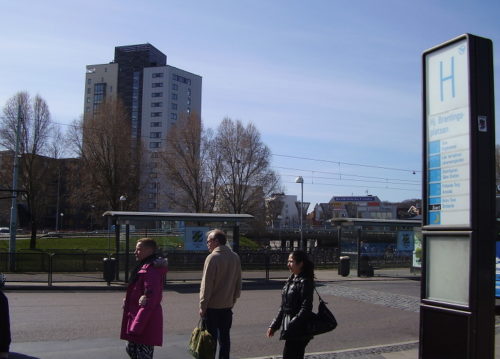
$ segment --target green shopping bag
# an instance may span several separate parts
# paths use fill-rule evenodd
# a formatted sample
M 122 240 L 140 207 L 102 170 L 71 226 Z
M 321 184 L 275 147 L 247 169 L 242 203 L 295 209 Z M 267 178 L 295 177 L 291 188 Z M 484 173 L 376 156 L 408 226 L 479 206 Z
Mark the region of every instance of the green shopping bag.
M 193 331 L 189 343 L 189 351 L 194 358 L 201 359 L 215 359 L 215 353 L 216 345 L 210 333 L 206 329 L 205 320 L 200 319 L 197 326 Z

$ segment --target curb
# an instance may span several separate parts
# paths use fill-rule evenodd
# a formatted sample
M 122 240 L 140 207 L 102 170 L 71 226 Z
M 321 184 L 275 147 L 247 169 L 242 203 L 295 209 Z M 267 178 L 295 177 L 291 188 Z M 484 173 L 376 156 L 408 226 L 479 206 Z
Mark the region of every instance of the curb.
M 370 355 L 375 355 L 379 354 L 400 352 L 413 350 L 418 348 L 419 344 L 419 341 L 412 341 L 408 342 L 404 342 L 391 344 L 349 349 L 327 352 L 310 353 L 305 355 L 305 358 L 310 359 L 332 359 L 355 358 L 361 358 Z M 272 355 L 268 356 L 247 358 L 244 359 L 281 359 L 282 355 Z

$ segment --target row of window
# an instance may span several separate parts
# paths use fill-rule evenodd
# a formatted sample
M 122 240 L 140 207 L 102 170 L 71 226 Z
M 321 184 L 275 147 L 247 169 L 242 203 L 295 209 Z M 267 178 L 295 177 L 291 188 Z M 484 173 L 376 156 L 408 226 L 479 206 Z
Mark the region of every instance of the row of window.
M 174 74 L 173 75 L 173 80 L 176 81 L 186 84 L 191 85 L 191 80 L 182 76 Z
M 153 88 L 159 88 L 164 87 L 164 83 L 162 82 L 153 82 L 152 85 Z M 173 82 L 172 87 L 171 85 L 172 90 L 176 91 L 180 88 L 178 88 L 178 84 L 174 83 Z M 191 94 L 191 89 L 188 89 L 188 96 L 192 95 Z
M 151 117 L 162 117 L 163 112 L 151 112 Z M 151 127 L 160 127 L 161 125 L 161 123 L 159 122 L 151 122 Z M 177 113 L 170 113 L 170 119 L 173 120 L 177 120 Z M 188 112 L 189 114 L 189 110 L 188 108 Z M 157 125 L 158 124 L 160 125 Z

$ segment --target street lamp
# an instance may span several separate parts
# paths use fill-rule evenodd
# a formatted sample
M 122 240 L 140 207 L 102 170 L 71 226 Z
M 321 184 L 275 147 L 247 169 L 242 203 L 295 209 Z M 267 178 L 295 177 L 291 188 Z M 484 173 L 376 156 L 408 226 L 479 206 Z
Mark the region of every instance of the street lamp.
M 95 205 L 91 205 L 90 208 L 90 230 L 92 233 L 93 229 L 93 214 L 95 207 Z
M 119 199 L 120 201 L 120 208 L 122 212 L 123 210 L 123 204 L 127 199 L 126 195 L 121 195 Z
M 301 185 L 301 193 L 300 212 L 300 229 L 299 227 L 300 235 L 300 241 L 299 248 L 303 250 L 304 249 L 303 236 L 303 191 L 303 187 L 304 181 L 302 176 L 300 176 L 295 179 L 295 183 L 300 183 Z
M 62 231 L 63 227 L 63 221 L 64 213 L 61 212 L 60 215 L 60 220 L 61 218 L 60 223 L 60 231 Z

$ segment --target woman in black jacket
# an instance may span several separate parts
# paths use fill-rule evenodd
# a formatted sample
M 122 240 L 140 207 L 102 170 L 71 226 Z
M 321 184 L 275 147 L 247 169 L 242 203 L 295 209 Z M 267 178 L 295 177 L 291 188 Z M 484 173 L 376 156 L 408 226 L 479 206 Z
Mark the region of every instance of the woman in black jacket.
M 309 259 L 305 252 L 296 250 L 289 255 L 288 262 L 288 267 L 292 274 L 288 279 L 282 291 L 282 301 L 278 314 L 269 327 L 267 333 L 267 337 L 272 337 L 277 329 L 281 327 L 280 339 L 285 340 L 285 344 L 283 352 L 283 359 L 300 359 L 304 358 L 305 348 L 312 338 L 311 332 L 309 327 L 312 314 L 314 283 L 314 265 Z

